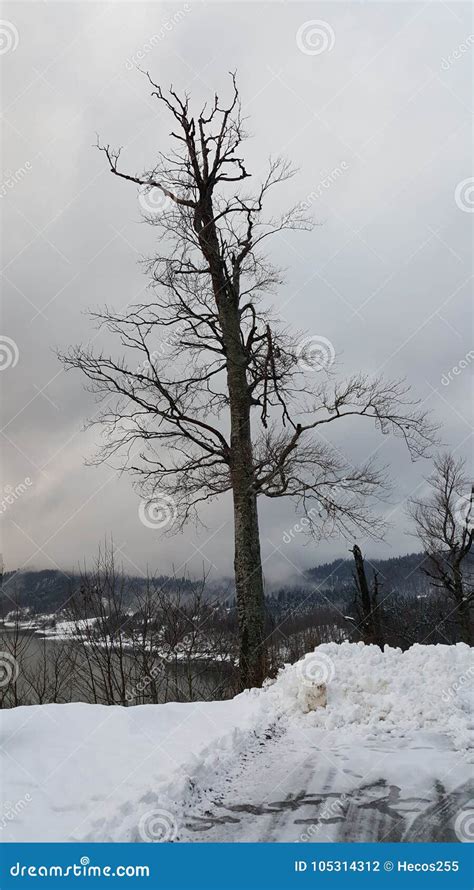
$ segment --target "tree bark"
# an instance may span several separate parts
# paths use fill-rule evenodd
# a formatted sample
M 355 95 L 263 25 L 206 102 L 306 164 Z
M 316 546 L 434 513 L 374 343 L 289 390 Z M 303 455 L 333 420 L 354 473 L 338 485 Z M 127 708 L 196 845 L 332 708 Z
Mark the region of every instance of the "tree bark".
M 374 644 L 383 648 L 383 643 L 380 625 L 379 621 L 379 617 L 376 613 L 377 607 L 377 581 L 375 577 L 374 582 L 374 590 L 371 594 L 365 571 L 365 568 L 362 553 L 358 545 L 354 545 L 352 551 L 355 563 L 357 584 L 360 596 L 362 619 L 362 628 L 364 637 L 364 641 L 368 644 Z
M 241 439 L 240 446 L 234 450 L 233 472 L 235 477 L 233 489 L 234 523 L 234 546 L 235 550 L 234 563 L 236 594 L 240 633 L 239 675 L 241 688 L 261 686 L 265 677 L 264 618 L 264 594 L 256 495 L 253 489 L 252 478 L 248 461 L 252 453 L 247 443 L 246 422 L 235 419 L 235 436 Z
M 462 574 L 459 566 L 455 566 L 453 570 L 454 582 L 454 587 L 453 591 L 458 619 L 458 623 L 460 631 L 461 641 L 471 646 L 473 641 L 471 613 L 470 603 L 465 596 Z
M 238 312 L 228 305 L 223 311 L 223 329 L 227 355 L 227 372 L 231 428 L 231 461 L 230 466 L 233 494 L 234 524 L 234 565 L 240 636 L 239 674 L 241 689 L 255 686 L 261 686 L 265 677 L 264 616 L 264 590 L 256 493 L 254 485 L 253 451 L 251 435 L 250 398 L 246 370 L 246 357 L 241 343 Z
M 257 503 L 254 481 L 253 454 L 251 431 L 251 399 L 247 374 L 248 356 L 243 343 L 240 323 L 239 290 L 238 282 L 228 277 L 215 226 L 212 199 L 206 198 L 195 215 L 195 226 L 202 252 L 209 265 L 214 295 L 218 312 L 225 352 L 231 429 L 229 462 L 232 484 L 234 519 L 234 565 L 237 607 L 240 633 L 239 682 L 242 689 L 262 685 L 265 678 L 264 615 L 264 588 L 261 558 Z

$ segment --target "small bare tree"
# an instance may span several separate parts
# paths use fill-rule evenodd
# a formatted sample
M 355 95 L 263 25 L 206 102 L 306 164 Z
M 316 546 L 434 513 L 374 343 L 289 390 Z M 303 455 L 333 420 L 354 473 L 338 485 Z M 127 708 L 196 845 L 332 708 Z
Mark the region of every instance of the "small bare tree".
M 79 347 L 62 356 L 66 366 L 81 369 L 106 407 L 98 420 L 110 434 L 98 458 L 106 461 L 121 453 L 120 466 L 135 472 L 140 490 L 156 507 L 170 507 L 178 526 L 197 515 L 201 504 L 229 490 L 233 498 L 235 578 L 240 630 L 240 671 L 242 687 L 262 684 L 265 674 L 264 591 L 257 506 L 258 496 L 293 498 L 307 516 L 311 531 L 352 533 L 354 526 L 374 535 L 380 528 L 367 506 L 367 499 L 378 492 L 386 477 L 371 460 L 356 468 L 325 440 L 323 432 L 355 416 L 369 419 L 382 433 L 402 436 L 414 458 L 424 454 L 434 431 L 402 382 L 373 379 L 362 373 L 332 387 L 316 344 L 288 333 L 262 304 L 262 297 L 280 284 L 280 275 L 261 251 L 269 236 L 288 229 L 308 229 L 311 225 L 298 205 L 279 217 L 263 216 L 269 192 L 294 174 L 286 160 L 274 159 L 259 184 L 247 191 L 251 175 L 241 154 L 245 132 L 234 74 L 230 102 L 222 104 L 217 95 L 194 116 L 188 94 L 181 97 L 171 88 L 167 93 L 148 76 L 154 98 L 167 111 L 173 124 L 173 150 L 159 154 L 152 168 L 138 176 L 120 170 L 120 151 L 99 143 L 114 176 L 138 185 L 147 221 L 158 228 L 159 252 L 147 263 L 154 294 L 149 301 L 129 307 L 124 314 L 108 309 L 92 314 L 127 350 L 127 359 Z
M 27 703 L 39 704 L 68 702 L 73 700 L 75 689 L 77 654 L 73 645 L 67 640 L 57 640 L 44 636 L 32 636 L 30 640 L 33 652 L 27 651 L 23 660 L 21 668 L 26 686 Z
M 130 608 L 131 594 L 130 583 L 120 567 L 116 563 L 113 546 L 106 545 L 105 550 L 100 550 L 96 561 L 91 570 L 82 572 L 79 587 L 70 597 L 67 604 L 66 614 L 71 623 L 74 642 L 78 652 L 76 668 L 76 683 L 78 692 L 88 700 L 98 703 L 128 705 L 130 697 L 130 692 L 140 675 L 134 673 L 135 664 L 128 652 L 133 649 L 138 660 L 143 651 L 139 640 L 134 638 Z M 144 617 L 142 636 L 150 626 Z
M 474 490 L 466 473 L 464 461 L 446 453 L 435 459 L 433 472 L 428 480 L 432 492 L 424 499 L 411 498 L 409 505 L 409 512 L 415 523 L 418 536 L 428 559 L 423 569 L 435 587 L 443 589 L 453 602 L 453 608 L 457 616 L 461 638 L 465 643 L 472 644 L 472 616 L 471 609 L 474 593 L 469 558 L 473 542 L 474 530 L 473 522 L 474 514 L 473 506 Z
M 0 633 L 0 708 L 15 707 L 29 703 L 26 692 L 25 673 L 25 666 L 30 653 L 30 647 L 34 634 L 27 621 L 27 611 L 19 605 L 19 595 L 15 592 L 9 597 L 15 608 L 9 613 L 7 625 L 1 628 Z
M 379 586 L 378 573 L 374 570 L 371 584 L 368 582 L 363 555 L 359 547 L 356 543 L 352 549 L 355 566 L 354 578 L 356 590 L 355 604 L 358 626 L 365 643 L 378 645 L 382 650 L 384 644 L 381 621 L 380 607 L 378 601 Z

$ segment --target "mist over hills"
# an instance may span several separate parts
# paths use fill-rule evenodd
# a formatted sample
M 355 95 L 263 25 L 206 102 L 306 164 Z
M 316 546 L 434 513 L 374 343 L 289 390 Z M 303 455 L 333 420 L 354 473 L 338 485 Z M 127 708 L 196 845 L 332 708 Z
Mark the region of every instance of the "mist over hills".
M 0 594 L 0 616 L 7 614 L 16 604 L 35 613 L 48 614 L 62 608 L 75 591 L 80 589 L 82 576 L 78 573 L 67 573 L 53 569 L 27 571 L 23 570 L 5 573 Z M 353 586 L 353 561 L 349 558 L 336 560 L 316 566 L 282 584 L 273 584 L 266 589 L 269 596 L 283 594 L 285 599 L 298 598 L 298 593 L 304 590 L 322 591 L 328 599 L 338 599 L 341 594 L 346 594 Z M 388 595 L 392 591 L 414 596 L 426 595 L 430 590 L 430 582 L 422 570 L 425 558 L 420 552 L 383 560 L 366 560 L 366 567 L 369 577 L 374 571 L 378 573 L 380 586 Z M 204 580 L 156 574 L 153 579 L 153 585 L 170 593 L 176 592 L 185 597 L 197 592 L 202 586 Z M 233 582 L 230 578 L 207 579 L 205 585 L 206 597 L 231 603 L 234 596 Z M 148 579 L 137 576 L 126 576 L 124 580 L 124 602 L 132 606 L 136 596 L 143 592 Z

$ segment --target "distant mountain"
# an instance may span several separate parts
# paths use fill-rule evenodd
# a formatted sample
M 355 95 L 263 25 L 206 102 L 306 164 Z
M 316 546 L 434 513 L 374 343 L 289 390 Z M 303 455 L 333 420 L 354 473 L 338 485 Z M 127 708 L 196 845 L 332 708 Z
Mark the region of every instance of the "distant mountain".
M 365 558 L 366 571 L 369 578 L 373 575 L 374 571 L 379 574 L 379 588 L 386 593 L 393 591 L 414 596 L 424 594 L 431 590 L 429 580 L 422 570 L 427 558 L 421 553 L 413 553 L 383 560 Z M 342 560 L 337 560 L 314 567 L 306 572 L 307 579 L 321 590 L 338 592 L 353 585 L 354 561 L 349 558 Z
M 69 573 L 47 569 L 38 571 L 20 571 L 4 573 L 0 595 L 0 618 L 12 610 L 15 604 L 31 609 L 34 614 L 49 614 L 61 608 L 81 585 L 81 576 L 77 573 Z M 154 577 L 154 585 L 171 591 L 179 589 L 182 594 L 190 594 L 200 586 L 199 582 L 185 578 L 174 578 L 167 575 Z M 134 597 L 145 589 L 146 581 L 143 577 L 128 576 L 124 589 L 124 605 L 133 605 Z
M 79 574 L 64 573 L 58 570 L 47 569 L 39 571 L 21 571 L 5 573 L 0 594 L 0 618 L 12 610 L 14 603 L 29 608 L 36 614 L 49 614 L 59 609 L 82 583 Z M 354 565 L 352 559 L 348 558 L 318 565 L 291 580 L 279 585 L 268 586 L 268 597 L 273 600 L 307 599 L 308 592 L 314 593 L 315 601 L 347 599 L 347 595 L 353 588 L 353 577 Z M 383 560 L 366 558 L 366 568 L 369 579 L 375 569 L 379 575 L 379 588 L 385 595 L 393 591 L 410 596 L 426 595 L 431 589 L 429 581 L 422 569 L 425 558 L 420 552 Z M 179 590 L 181 594 L 190 595 L 201 587 L 202 581 L 161 575 L 153 580 L 159 587 L 171 592 Z M 208 597 L 232 604 L 235 596 L 233 578 L 207 580 L 205 590 Z M 135 595 L 145 588 L 146 578 L 131 576 L 126 579 L 125 604 L 133 605 Z M 474 568 L 474 559 L 470 564 Z

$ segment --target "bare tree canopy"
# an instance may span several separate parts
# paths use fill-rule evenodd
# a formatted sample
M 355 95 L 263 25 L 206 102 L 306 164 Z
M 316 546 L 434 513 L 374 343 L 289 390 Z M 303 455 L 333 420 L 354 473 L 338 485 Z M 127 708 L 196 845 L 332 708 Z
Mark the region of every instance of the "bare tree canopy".
M 348 535 L 357 529 L 374 536 L 381 532 L 381 523 L 373 514 L 369 503 L 387 484 L 387 474 L 370 459 L 358 467 L 325 439 L 325 430 L 350 417 L 368 418 L 382 434 L 401 437 L 414 459 L 426 454 L 436 432 L 402 380 L 388 381 L 360 372 L 344 382 L 335 382 L 312 349 L 310 340 L 288 330 L 264 301 L 281 284 L 281 275 L 264 253 L 264 241 L 285 229 L 309 229 L 312 224 L 298 205 L 280 216 L 265 215 L 269 192 L 294 174 L 285 159 L 271 159 L 266 173 L 256 185 L 241 153 L 245 132 L 236 80 L 231 74 L 231 100 L 223 104 L 217 95 L 195 117 L 188 94 L 181 97 L 171 88 L 166 94 L 148 75 L 154 99 L 166 108 L 173 123 L 171 150 L 158 153 L 154 167 L 138 176 L 121 171 L 121 151 L 98 142 L 113 175 L 138 185 L 147 221 L 157 228 L 159 252 L 146 263 L 151 283 L 150 298 L 120 314 L 108 308 L 93 314 L 98 323 L 115 335 L 127 357 L 118 357 L 79 346 L 62 357 L 67 367 L 80 368 L 105 406 L 97 421 L 105 428 L 106 439 L 98 460 L 118 459 L 121 466 L 133 472 L 140 489 L 152 504 L 171 504 L 177 527 L 199 515 L 199 505 L 227 491 L 232 491 L 235 535 L 235 575 L 241 638 L 241 685 L 260 685 L 265 675 L 264 601 L 257 505 L 258 496 L 292 498 L 308 519 L 311 532 L 327 535 L 338 531 Z
M 474 595 L 472 576 L 468 561 L 474 537 L 474 489 L 465 471 L 465 462 L 446 452 L 434 460 L 434 470 L 428 481 L 432 492 L 424 499 L 411 498 L 409 510 L 416 527 L 418 536 L 429 559 L 428 565 L 424 570 L 435 586 L 444 589 L 453 601 L 453 610 L 457 615 L 464 641 L 472 644 L 472 623 L 471 608 Z

